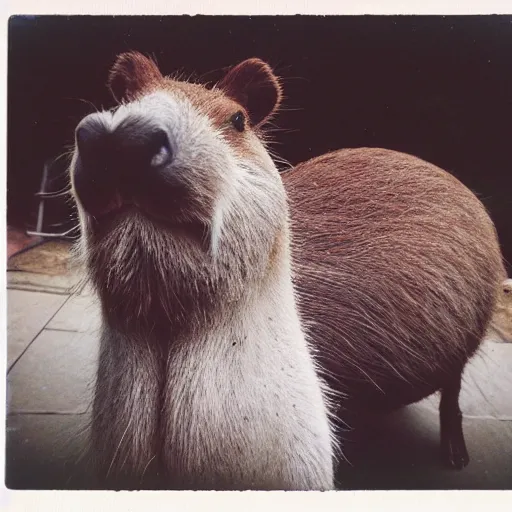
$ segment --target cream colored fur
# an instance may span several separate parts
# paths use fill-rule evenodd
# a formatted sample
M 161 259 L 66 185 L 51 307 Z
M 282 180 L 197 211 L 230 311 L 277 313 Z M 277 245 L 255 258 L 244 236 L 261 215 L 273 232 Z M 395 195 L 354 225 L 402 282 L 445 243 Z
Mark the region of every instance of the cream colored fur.
M 326 490 L 334 488 L 333 468 L 336 448 L 329 417 L 328 391 L 321 378 L 298 316 L 291 276 L 286 194 L 276 168 L 257 137 L 251 133 L 257 158 L 238 155 L 209 121 L 184 98 L 158 92 L 120 107 L 113 115 L 109 112 L 95 114 L 113 128 L 134 113 L 164 123 L 171 135 L 176 167 L 182 169 L 190 186 L 206 205 L 203 211 L 184 212 L 180 222 L 197 217 L 210 227 L 210 239 L 205 250 L 185 236 L 157 226 L 141 213 L 121 214 L 104 236 L 94 235 L 91 220 L 77 198 L 83 234 L 80 249 L 103 305 L 103 335 L 93 420 L 93 451 L 106 480 L 129 477 L 129 488 L 140 484 L 147 475 L 158 474 L 164 488 Z M 130 331 L 139 320 L 143 326 L 157 303 L 173 321 L 156 335 L 149 327 Z M 190 299 L 207 302 L 207 309 L 191 306 L 183 310 L 178 306 Z M 214 179 L 218 190 L 213 195 L 200 185 Z M 122 321 L 133 321 L 128 328 Z

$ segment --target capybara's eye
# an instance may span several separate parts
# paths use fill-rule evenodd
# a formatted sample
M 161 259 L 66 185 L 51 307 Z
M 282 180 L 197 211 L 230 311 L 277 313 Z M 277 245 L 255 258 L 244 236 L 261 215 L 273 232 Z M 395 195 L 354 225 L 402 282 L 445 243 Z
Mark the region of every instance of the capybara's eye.
M 503 290 L 505 294 L 511 293 L 510 292 L 511 290 L 507 288 L 504 288 Z
M 232 116 L 230 120 L 233 126 L 237 131 L 242 132 L 244 131 L 245 127 L 245 117 L 243 113 L 244 112 L 239 111 Z

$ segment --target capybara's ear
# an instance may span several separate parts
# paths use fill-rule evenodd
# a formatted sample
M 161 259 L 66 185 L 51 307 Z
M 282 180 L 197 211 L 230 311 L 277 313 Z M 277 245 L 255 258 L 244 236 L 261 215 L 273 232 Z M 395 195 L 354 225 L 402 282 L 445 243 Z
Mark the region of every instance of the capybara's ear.
M 119 102 L 132 100 L 142 91 L 152 86 L 158 85 L 163 79 L 162 75 L 154 61 L 138 52 L 127 52 L 119 55 L 116 60 L 110 71 L 108 81 L 108 85 L 115 100 Z
M 228 96 L 243 106 L 248 114 L 251 125 L 256 127 L 264 123 L 276 110 L 279 106 L 282 96 L 281 87 L 277 78 L 268 64 L 257 58 L 251 58 L 240 63 L 231 69 L 217 86 Z

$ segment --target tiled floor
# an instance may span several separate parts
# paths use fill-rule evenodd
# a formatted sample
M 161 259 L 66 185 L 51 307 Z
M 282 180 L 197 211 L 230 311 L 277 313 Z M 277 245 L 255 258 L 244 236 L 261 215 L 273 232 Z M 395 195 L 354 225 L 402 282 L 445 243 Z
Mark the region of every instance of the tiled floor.
M 7 382 L 8 404 L 6 465 L 6 485 L 11 488 L 34 489 L 87 488 L 94 484 L 83 455 L 87 438 L 87 428 L 98 348 L 98 309 L 89 291 L 77 289 L 78 275 L 52 277 L 24 272 L 8 272 L 8 373 Z
M 78 279 L 74 275 L 51 278 L 19 272 L 9 272 L 8 309 L 8 365 L 7 486 L 19 489 L 65 489 L 88 488 L 94 485 L 83 452 L 85 447 L 95 363 L 98 350 L 98 309 L 91 295 L 86 290 L 72 296 Z M 340 487 L 353 489 L 512 489 L 512 345 L 488 341 L 467 370 L 461 403 L 465 416 L 465 433 L 472 460 L 467 468 L 460 472 L 441 468 L 438 458 L 439 433 L 436 396 L 371 424 L 362 432 L 347 435 L 344 452 L 352 464 L 342 463 L 339 473 Z

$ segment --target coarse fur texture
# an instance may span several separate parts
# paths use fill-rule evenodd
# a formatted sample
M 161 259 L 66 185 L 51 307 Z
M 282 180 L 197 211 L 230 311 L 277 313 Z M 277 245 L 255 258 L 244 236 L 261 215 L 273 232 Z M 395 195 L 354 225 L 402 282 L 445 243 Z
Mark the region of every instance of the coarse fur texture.
M 120 55 L 108 80 L 120 107 L 88 116 L 77 128 L 77 142 L 70 173 L 82 227 L 79 251 L 101 302 L 103 327 L 92 422 L 92 447 L 103 486 L 116 488 L 332 490 L 336 448 L 329 417 L 329 391 L 321 377 L 298 316 L 291 273 L 287 200 L 282 181 L 259 136 L 258 128 L 278 105 L 280 91 L 276 88 L 274 102 L 269 101 L 269 89 L 279 87 L 269 67 L 254 58 L 236 67 L 237 77 L 227 75 L 228 93 L 224 93 L 222 83 L 212 90 L 163 77 L 154 64 L 138 53 Z M 262 87 L 264 102 L 257 100 Z
M 498 287 L 505 275 L 501 252 L 493 223 L 479 199 L 453 176 L 433 165 L 412 156 L 384 149 L 361 148 L 337 151 L 303 163 L 282 176 L 290 202 L 294 243 L 295 284 L 299 294 L 299 307 L 311 338 L 321 357 L 321 365 L 327 369 L 329 385 L 346 396 L 337 414 L 345 419 L 366 411 L 389 411 L 420 400 L 438 390 L 444 390 L 441 411 L 441 435 L 452 420 L 461 453 L 454 457 L 452 445 L 443 447 L 449 464 L 459 468 L 469 461 L 463 442 L 458 397 L 462 372 L 467 361 L 476 351 L 484 335 L 495 305 Z

